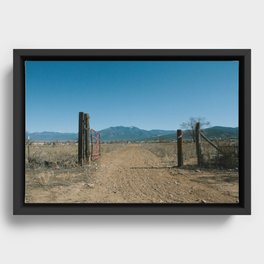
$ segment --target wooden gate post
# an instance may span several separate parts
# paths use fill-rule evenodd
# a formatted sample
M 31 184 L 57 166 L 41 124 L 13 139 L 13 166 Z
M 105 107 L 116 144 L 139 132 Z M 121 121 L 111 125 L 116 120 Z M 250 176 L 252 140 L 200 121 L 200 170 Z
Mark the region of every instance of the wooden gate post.
M 90 124 L 89 120 L 90 120 L 89 114 L 85 113 L 84 115 L 85 131 L 84 141 L 85 145 L 84 152 L 86 161 L 89 162 L 90 160 Z
M 201 144 L 200 127 L 200 122 L 197 122 L 195 128 L 195 132 L 196 146 L 197 162 L 198 166 L 201 166 L 202 164 L 202 155 Z
M 84 150 L 83 146 L 84 148 L 84 114 L 83 112 L 79 112 L 79 127 L 78 144 L 78 163 L 82 166 L 83 164 Z
M 183 137 L 182 130 L 178 129 L 177 132 L 177 151 L 178 163 L 178 167 L 184 166 L 183 165 L 183 151 L 182 147 Z
M 90 151 L 91 155 L 91 160 L 93 160 L 93 137 L 92 132 L 91 130 L 90 137 L 91 147 Z

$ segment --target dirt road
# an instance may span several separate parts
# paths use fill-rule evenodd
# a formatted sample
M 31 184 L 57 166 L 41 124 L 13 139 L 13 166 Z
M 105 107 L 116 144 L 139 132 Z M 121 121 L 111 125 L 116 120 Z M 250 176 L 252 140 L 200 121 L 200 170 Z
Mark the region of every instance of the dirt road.
M 34 186 L 29 184 L 27 188 L 26 202 L 39 202 L 104 203 L 220 203 L 234 203 L 238 202 L 238 173 L 234 171 L 208 170 L 202 170 L 186 168 L 180 169 L 164 164 L 160 158 L 145 148 L 143 144 L 127 144 L 123 147 L 104 154 L 97 163 L 95 171 L 91 176 L 83 177 L 81 181 L 75 181 L 70 178 L 74 177 L 74 173 L 67 177 L 63 174 L 59 172 L 55 173 L 56 178 L 67 179 L 70 183 L 65 185 L 55 184 L 47 184 L 41 187 Z M 88 167 L 84 167 L 84 173 L 90 170 Z

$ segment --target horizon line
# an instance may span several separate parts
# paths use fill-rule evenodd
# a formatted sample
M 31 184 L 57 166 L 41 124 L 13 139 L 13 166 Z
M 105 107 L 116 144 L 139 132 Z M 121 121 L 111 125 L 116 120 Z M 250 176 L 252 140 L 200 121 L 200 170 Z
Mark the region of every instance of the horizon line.
M 172 131 L 177 131 L 177 129 L 164 129 L 158 128 L 150 129 L 146 129 L 134 126 L 126 126 L 119 125 L 115 126 L 112 126 L 98 130 L 95 131 L 100 131 L 105 130 L 111 128 L 121 127 L 128 128 L 136 128 L 141 130 L 150 131 L 155 130 Z M 74 132 L 70 132 L 56 131 L 50 131 L 46 130 L 40 131 L 27 131 L 27 130 L 24 132 L 29 133 L 45 133 L 43 132 L 53 133 L 76 134 L 78 134 L 78 131 Z M 239 126 L 227 126 L 219 125 L 215 125 L 213 126 L 209 126 L 204 128 L 204 129 L 216 127 L 234 128 L 239 128 Z M 190 129 L 181 129 L 184 131 L 188 130 Z

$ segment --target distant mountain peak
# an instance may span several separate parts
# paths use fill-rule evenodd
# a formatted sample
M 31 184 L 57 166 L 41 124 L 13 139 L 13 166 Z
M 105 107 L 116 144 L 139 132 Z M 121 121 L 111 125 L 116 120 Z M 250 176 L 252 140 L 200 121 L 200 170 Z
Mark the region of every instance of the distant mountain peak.
M 128 127 L 122 126 L 117 126 L 115 127 L 110 127 L 99 131 L 101 136 L 102 141 L 129 141 L 162 140 L 176 140 L 176 130 L 162 130 L 160 129 L 146 130 L 133 126 Z M 70 133 L 52 132 L 44 131 L 42 132 L 27 133 L 27 137 L 29 136 L 30 140 L 35 141 L 74 141 L 78 140 L 78 133 Z M 204 129 L 203 128 L 204 133 L 211 138 L 238 138 L 238 128 L 226 127 L 219 126 L 216 126 Z M 188 131 L 184 131 L 185 137 L 188 140 Z

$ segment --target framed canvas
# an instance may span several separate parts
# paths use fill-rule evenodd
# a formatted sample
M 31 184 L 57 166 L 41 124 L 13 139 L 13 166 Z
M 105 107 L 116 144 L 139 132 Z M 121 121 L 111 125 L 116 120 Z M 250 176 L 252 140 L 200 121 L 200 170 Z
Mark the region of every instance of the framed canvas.
M 251 51 L 246 49 L 200 50 L 161 49 L 109 50 L 52 50 L 14 49 L 14 159 L 13 214 L 18 215 L 56 215 L 116 214 L 213 215 L 241 215 L 251 214 L 251 165 L 250 141 Z

